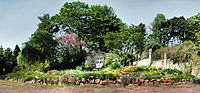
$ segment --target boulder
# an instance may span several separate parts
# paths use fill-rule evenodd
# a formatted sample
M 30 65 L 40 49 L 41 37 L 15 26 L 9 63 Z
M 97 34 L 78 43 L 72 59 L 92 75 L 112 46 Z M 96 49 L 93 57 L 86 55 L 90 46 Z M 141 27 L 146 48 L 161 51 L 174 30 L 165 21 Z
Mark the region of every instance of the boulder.
M 142 78 L 141 78 L 138 80 L 142 83 L 144 83 L 146 81 Z
M 95 84 L 99 84 L 101 80 L 99 79 L 95 79 Z
M 68 81 L 69 83 L 74 84 L 75 84 L 76 80 L 76 78 L 70 77 L 69 76 Z
M 198 78 L 194 78 L 193 81 L 194 84 L 200 84 L 200 79 Z
M 92 79 L 88 82 L 91 84 L 95 84 L 95 79 Z
M 108 85 L 108 84 L 107 80 L 103 80 L 102 83 L 102 85 Z

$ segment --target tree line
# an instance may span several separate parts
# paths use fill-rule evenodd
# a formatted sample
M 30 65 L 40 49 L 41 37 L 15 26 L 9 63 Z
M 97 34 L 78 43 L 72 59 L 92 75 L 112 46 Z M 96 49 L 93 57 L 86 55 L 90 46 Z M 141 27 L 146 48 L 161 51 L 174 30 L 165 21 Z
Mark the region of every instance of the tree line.
M 12 71 L 17 65 L 18 67 L 17 62 L 17 57 L 19 52 L 21 51 L 18 45 L 16 45 L 14 50 L 13 51 L 9 48 L 4 49 L 1 45 L 0 48 L 0 74 L 8 73 Z

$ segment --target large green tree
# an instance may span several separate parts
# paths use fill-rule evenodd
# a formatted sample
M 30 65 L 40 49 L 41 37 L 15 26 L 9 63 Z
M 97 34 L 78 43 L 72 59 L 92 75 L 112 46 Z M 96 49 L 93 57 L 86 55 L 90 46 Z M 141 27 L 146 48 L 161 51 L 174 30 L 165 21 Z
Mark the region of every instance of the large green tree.
M 189 38 L 191 38 L 191 40 L 195 42 L 196 48 L 198 51 L 199 56 L 200 54 L 200 13 L 197 14 L 191 17 L 187 20 L 188 24 L 189 34 Z
M 13 67 L 17 66 L 17 57 L 20 51 L 21 51 L 18 45 L 16 45 L 12 53 L 12 65 Z
M 39 30 L 37 31 L 33 34 L 32 35 L 29 41 L 25 43 L 24 44 L 24 48 L 22 50 L 22 54 L 21 56 L 26 58 L 29 61 L 26 63 L 33 63 L 37 61 L 41 62 L 48 61 L 52 62 L 54 60 L 55 56 L 55 47 L 57 46 L 57 42 L 53 39 L 53 35 L 50 33 L 44 30 Z
M 188 26 L 187 22 L 183 16 L 178 17 L 174 17 L 170 19 L 166 19 L 164 15 L 162 14 L 158 14 L 152 23 L 152 32 L 148 37 L 147 48 L 153 48 L 153 50 L 157 49 L 161 47 L 175 45 L 175 44 L 179 44 L 185 41 L 191 40 L 190 35 L 189 37 L 190 33 L 188 30 Z
M 195 42 L 197 42 L 196 39 L 197 37 L 198 39 L 198 33 L 196 36 L 195 34 L 200 32 L 200 13 L 197 14 L 187 19 L 189 20 L 187 20 L 188 26 L 188 32 L 189 30 L 188 38 L 191 38 L 189 39 Z
M 119 54 L 121 58 L 120 62 L 121 61 L 123 65 L 128 65 L 137 60 L 137 54 L 139 54 L 139 55 L 144 51 L 145 47 L 145 40 L 146 32 L 145 25 L 141 23 L 142 24 L 129 26 L 125 25 L 121 27 L 120 32 L 116 33 L 111 32 L 107 33 L 107 34 L 104 39 L 105 41 L 105 45 L 109 48 L 110 52 L 113 52 Z
M 191 39 L 189 38 L 188 37 L 189 33 L 188 32 L 188 27 L 187 22 L 183 16 L 179 17 L 174 17 L 168 20 L 167 19 L 167 23 L 165 27 L 166 28 L 167 28 L 171 31 L 167 34 L 170 34 L 168 35 L 171 39 L 171 43 L 176 43 L 174 44 L 178 43 L 179 44 L 185 41 L 187 41 Z
M 168 40 L 170 39 L 168 38 L 167 38 L 165 33 L 163 32 L 166 32 L 166 29 L 163 29 L 163 27 L 166 23 L 167 19 L 166 21 L 165 15 L 161 14 L 157 14 L 157 15 L 151 24 L 152 25 L 151 30 L 152 31 L 150 35 L 148 36 L 148 40 L 146 46 L 148 48 L 152 48 L 154 50 L 166 45 Z
M 94 5 L 88 6 L 90 5 L 77 1 L 79 2 L 74 2 L 68 3 L 68 2 L 64 5 L 60 11 L 60 13 L 52 17 L 57 24 L 59 24 L 60 31 L 63 31 L 67 33 L 76 33 L 80 38 L 80 39 L 85 41 L 86 43 L 86 47 L 89 49 L 93 50 L 97 50 L 99 49 L 106 52 L 108 51 L 107 46 L 106 48 L 104 38 L 106 35 L 106 33 L 111 32 L 119 32 L 120 28 L 120 25 L 122 25 L 122 23 L 120 19 L 115 15 L 114 10 L 106 5 L 103 6 L 99 5 Z

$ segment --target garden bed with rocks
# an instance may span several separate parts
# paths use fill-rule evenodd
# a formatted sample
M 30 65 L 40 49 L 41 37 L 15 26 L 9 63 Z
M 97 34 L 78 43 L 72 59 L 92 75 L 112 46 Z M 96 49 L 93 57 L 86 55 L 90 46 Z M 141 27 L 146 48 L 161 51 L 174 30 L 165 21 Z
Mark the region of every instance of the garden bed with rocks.
M 69 70 L 62 71 L 52 70 L 47 72 L 47 73 L 35 71 L 36 72 L 22 72 L 22 71 L 9 74 L 6 80 L 13 81 L 15 81 L 23 83 L 40 84 L 45 85 L 55 85 L 53 84 L 59 85 L 72 84 L 76 85 L 89 86 L 97 85 L 104 86 L 138 86 L 147 85 L 152 86 L 167 85 L 171 85 L 175 83 L 180 82 L 184 83 L 187 82 L 191 82 L 194 77 L 193 75 L 189 74 L 185 74 L 182 72 L 178 70 L 172 69 L 163 69 L 152 67 L 144 66 L 140 67 L 132 66 L 128 66 L 130 67 L 125 67 L 120 69 L 114 70 L 106 68 L 107 69 L 103 69 L 96 71 L 89 71 Z

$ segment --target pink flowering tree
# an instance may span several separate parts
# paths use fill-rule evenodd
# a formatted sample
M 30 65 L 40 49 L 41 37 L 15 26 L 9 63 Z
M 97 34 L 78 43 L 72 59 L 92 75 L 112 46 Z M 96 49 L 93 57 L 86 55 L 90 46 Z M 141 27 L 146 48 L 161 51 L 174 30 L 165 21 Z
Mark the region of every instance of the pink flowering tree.
M 57 37 L 57 40 L 59 44 L 59 49 L 58 53 L 59 51 L 57 58 L 60 64 L 61 69 L 75 68 L 77 66 L 81 65 L 82 63 L 85 59 L 85 53 L 82 49 L 82 46 L 86 45 L 85 44 L 85 42 L 78 39 L 78 36 L 75 34 L 65 34 L 59 37 Z
M 81 46 L 85 45 L 85 42 L 84 41 L 80 41 L 78 40 L 78 36 L 74 34 L 65 34 L 57 38 L 58 41 L 61 47 L 74 46 Z

